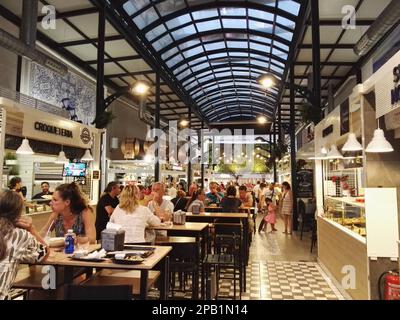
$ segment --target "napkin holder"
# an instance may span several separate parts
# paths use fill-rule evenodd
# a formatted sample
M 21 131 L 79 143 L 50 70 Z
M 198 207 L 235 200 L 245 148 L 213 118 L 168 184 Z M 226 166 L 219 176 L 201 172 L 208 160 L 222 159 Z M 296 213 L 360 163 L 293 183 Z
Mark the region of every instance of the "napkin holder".
M 101 232 L 101 240 L 102 248 L 107 251 L 121 251 L 124 249 L 125 231 L 121 229 L 120 230 L 110 229 L 106 229 Z
M 178 225 L 184 225 L 186 222 L 186 213 L 180 210 L 173 213 L 173 224 Z

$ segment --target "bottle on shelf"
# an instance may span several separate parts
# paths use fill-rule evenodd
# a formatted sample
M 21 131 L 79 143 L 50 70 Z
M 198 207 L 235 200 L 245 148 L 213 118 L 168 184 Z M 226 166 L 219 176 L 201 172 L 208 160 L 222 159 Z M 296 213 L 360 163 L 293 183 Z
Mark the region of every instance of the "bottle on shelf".
M 75 251 L 74 250 L 75 235 L 72 229 L 69 229 L 65 237 L 65 248 L 64 252 L 67 254 L 71 254 Z

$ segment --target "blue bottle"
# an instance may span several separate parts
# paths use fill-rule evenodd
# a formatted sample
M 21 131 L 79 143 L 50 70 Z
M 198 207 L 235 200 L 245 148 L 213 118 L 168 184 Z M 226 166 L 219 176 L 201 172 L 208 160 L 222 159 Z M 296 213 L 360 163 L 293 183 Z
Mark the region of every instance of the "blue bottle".
M 67 235 L 66 233 L 65 242 L 65 251 L 63 251 L 67 254 L 72 254 L 74 251 L 74 234 L 72 229 L 69 229 Z

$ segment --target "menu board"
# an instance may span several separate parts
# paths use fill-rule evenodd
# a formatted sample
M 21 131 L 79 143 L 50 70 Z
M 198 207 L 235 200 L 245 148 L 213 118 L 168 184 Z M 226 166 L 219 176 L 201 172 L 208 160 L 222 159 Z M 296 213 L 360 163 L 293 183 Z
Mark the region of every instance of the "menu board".
M 308 198 L 313 197 L 313 170 L 303 169 L 297 172 L 297 197 L 304 198 Z

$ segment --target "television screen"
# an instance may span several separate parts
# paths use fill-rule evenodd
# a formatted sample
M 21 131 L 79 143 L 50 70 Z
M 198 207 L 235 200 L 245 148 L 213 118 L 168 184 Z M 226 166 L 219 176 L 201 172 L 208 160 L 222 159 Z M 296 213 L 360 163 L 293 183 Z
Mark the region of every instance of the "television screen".
M 69 164 L 64 164 L 63 172 L 63 176 L 66 177 L 85 177 L 86 175 L 86 164 L 84 163 L 67 163 Z

